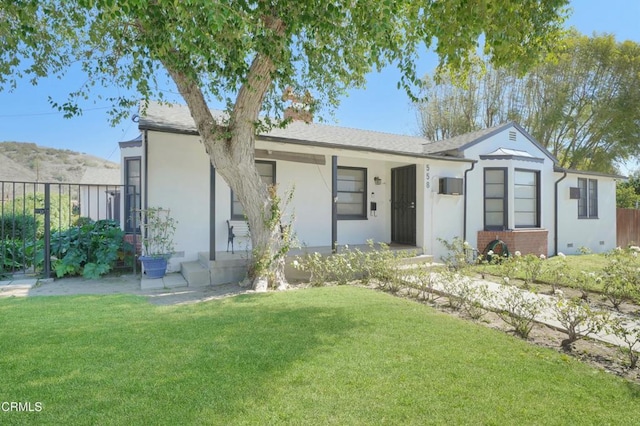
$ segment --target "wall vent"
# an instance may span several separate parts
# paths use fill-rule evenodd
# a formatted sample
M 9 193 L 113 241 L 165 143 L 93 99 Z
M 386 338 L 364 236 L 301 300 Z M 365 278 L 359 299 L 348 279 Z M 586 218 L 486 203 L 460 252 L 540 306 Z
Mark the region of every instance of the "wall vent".
M 598 243 L 602 246 L 606 245 L 605 244 L 605 241 L 601 241 Z
M 567 246 L 567 248 L 573 248 L 574 244 L 572 243 L 568 243 Z
M 512 141 L 516 141 L 516 131 L 509 131 L 509 140 Z

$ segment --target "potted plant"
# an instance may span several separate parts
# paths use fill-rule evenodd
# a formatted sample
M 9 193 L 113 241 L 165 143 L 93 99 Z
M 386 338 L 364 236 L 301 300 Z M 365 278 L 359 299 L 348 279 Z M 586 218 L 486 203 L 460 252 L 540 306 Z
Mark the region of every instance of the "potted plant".
M 170 214 L 170 210 L 159 207 L 138 210 L 142 230 L 141 241 L 143 249 L 143 254 L 139 258 L 143 266 L 144 274 L 149 278 L 161 278 L 165 275 L 167 267 L 167 262 L 173 253 L 174 247 L 173 239 L 176 228 L 176 221 Z

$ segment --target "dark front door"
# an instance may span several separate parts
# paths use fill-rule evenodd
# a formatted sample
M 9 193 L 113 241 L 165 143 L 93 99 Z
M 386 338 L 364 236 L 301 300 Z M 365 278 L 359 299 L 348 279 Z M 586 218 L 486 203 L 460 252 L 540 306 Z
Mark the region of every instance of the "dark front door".
M 416 165 L 411 165 L 392 169 L 391 184 L 392 184 L 391 195 L 391 238 L 393 243 L 407 244 L 412 245 L 416 245 Z

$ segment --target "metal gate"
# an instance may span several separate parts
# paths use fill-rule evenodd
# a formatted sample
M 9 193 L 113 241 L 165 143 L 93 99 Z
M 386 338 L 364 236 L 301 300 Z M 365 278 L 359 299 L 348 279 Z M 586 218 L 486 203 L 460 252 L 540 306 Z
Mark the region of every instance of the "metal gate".
M 416 165 L 411 165 L 392 169 L 391 190 L 391 222 L 391 236 L 392 242 L 401 244 L 416 245 Z
M 125 201 L 129 199 L 136 200 L 135 186 L 115 185 L 54 183 L 0 181 L 0 280 L 8 277 L 35 276 L 48 278 L 72 247 L 79 269 L 90 259 L 97 258 L 97 263 L 109 261 L 113 268 L 137 272 L 135 257 L 138 240 L 136 233 L 125 235 L 124 229 L 138 229 L 135 223 L 135 215 L 125 211 Z M 117 252 L 117 258 L 111 262 L 113 252 Z M 101 247 L 110 244 L 109 251 Z M 112 244 L 120 244 L 117 248 Z

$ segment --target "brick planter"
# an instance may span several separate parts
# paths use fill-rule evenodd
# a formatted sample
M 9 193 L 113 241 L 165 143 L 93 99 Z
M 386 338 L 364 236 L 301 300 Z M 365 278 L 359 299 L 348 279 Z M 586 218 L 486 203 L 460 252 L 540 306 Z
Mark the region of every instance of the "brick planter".
M 477 244 L 478 251 L 482 253 L 489 243 L 496 239 L 504 241 L 507 245 L 509 251 L 512 255 L 516 251 L 520 251 L 522 255 L 531 254 L 548 256 L 547 248 L 548 246 L 548 231 L 545 229 L 517 229 L 519 230 L 499 231 L 478 231 Z

